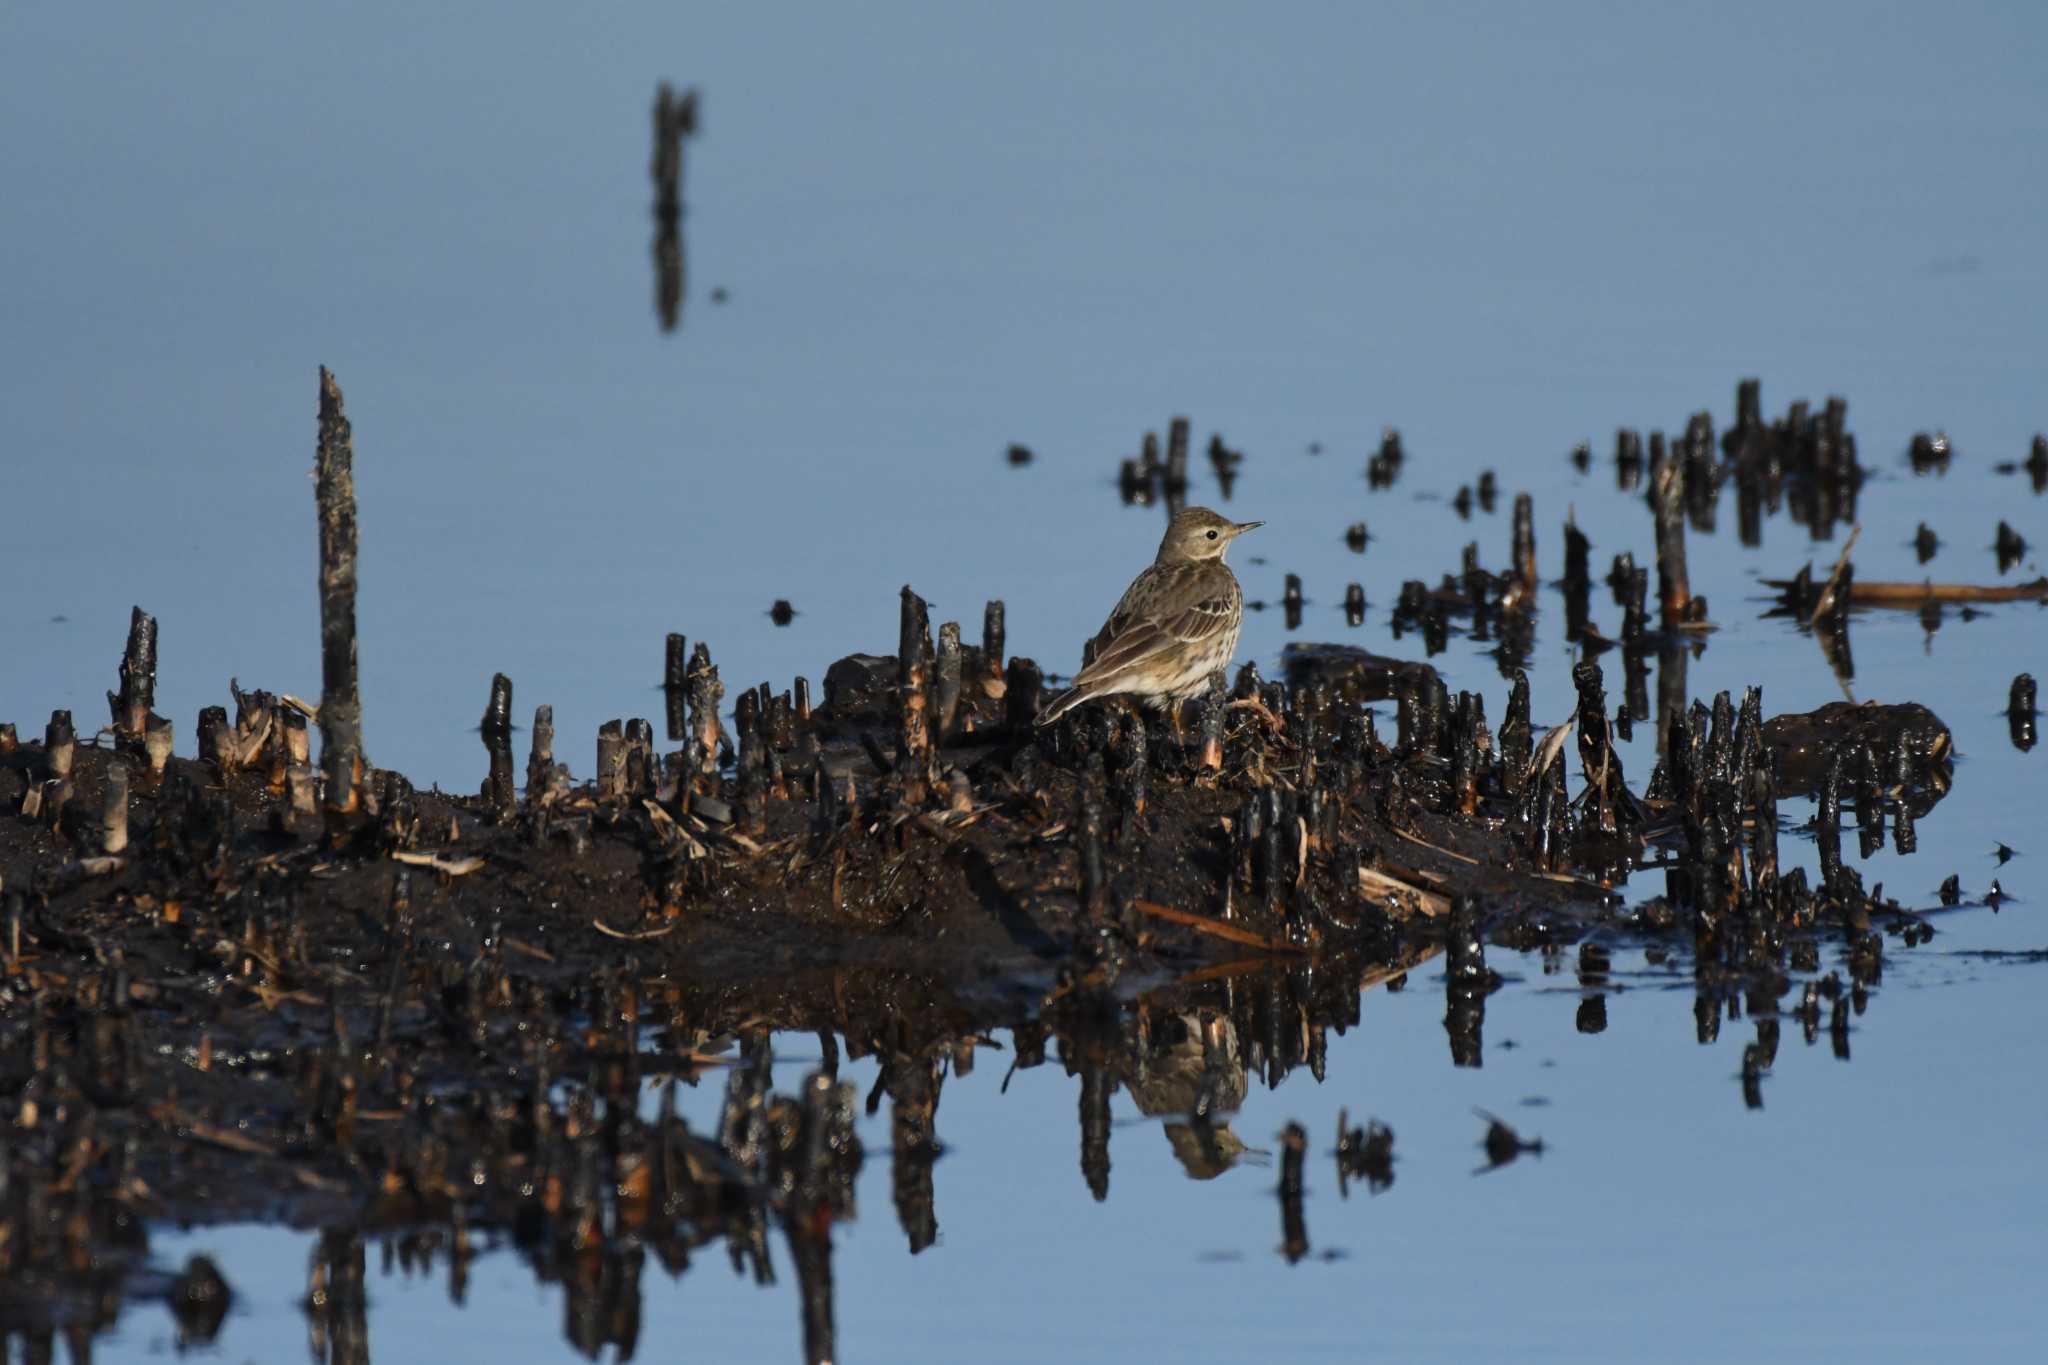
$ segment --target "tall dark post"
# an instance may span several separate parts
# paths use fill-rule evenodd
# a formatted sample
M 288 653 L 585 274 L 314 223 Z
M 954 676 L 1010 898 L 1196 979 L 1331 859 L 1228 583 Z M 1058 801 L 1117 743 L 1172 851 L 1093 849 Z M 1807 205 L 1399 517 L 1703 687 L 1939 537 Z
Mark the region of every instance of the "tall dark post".
M 326 777 L 326 807 L 331 817 L 352 815 L 358 808 L 362 742 L 355 610 L 358 536 L 352 465 L 352 437 L 340 390 L 332 374 L 322 366 L 319 372 L 319 413 L 316 458 L 316 504 L 319 527 L 319 588 L 321 619 L 323 691 L 320 712 L 323 769 Z

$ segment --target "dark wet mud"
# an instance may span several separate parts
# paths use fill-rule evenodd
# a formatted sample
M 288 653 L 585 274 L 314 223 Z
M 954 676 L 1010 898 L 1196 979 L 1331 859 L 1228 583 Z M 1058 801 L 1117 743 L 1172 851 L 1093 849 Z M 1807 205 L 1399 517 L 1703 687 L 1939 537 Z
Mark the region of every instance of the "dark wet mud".
M 149 1225 L 255 1219 L 323 1230 L 305 1309 L 337 1359 L 362 1336 L 364 1239 L 392 1235 L 459 1268 L 480 1246 L 508 1242 L 569 1295 L 573 1344 L 632 1350 L 645 1260 L 679 1274 L 709 1247 L 759 1279 L 773 1275 L 772 1231 L 794 1269 L 809 1358 L 833 1355 L 833 1234 L 864 1159 L 853 1116 L 890 1103 L 894 1211 L 915 1250 L 933 1236 L 934 1113 L 949 1075 L 1057 1064 L 1080 1078 L 1080 1173 L 1098 1200 L 1108 1194 L 1110 1096 L 1127 1089 L 1194 1176 L 1223 1170 L 1243 1147 L 1224 1121 L 1250 1083 L 1323 1070 L 1329 1040 L 1357 1023 L 1362 992 L 1425 988 L 1408 972 L 1429 959 L 1454 1064 L 1483 1059 L 1491 944 L 1571 957 L 1587 990 L 1580 1026 L 1598 1032 L 1611 946 L 1635 942 L 1692 965 L 1702 1040 L 1732 1016 L 1756 1019 L 1740 1082 L 1755 1105 L 1784 1027 L 1841 1049 L 1895 945 L 1924 941 L 1944 908 L 1889 897 L 1842 860 L 1843 838 L 1904 852 L 1957 777 L 1949 728 L 1918 700 L 1771 714 L 1760 691 L 1692 698 L 1685 667 L 1713 638 L 1686 564 L 1731 483 L 1743 540 L 1779 511 L 1821 536 L 1853 520 L 1863 478 L 1839 402 L 1764 422 L 1751 384 L 1721 439 L 1702 413 L 1679 439 L 1619 437 L 1616 478 L 1644 490 L 1655 555 L 1596 576 L 1582 535 L 1566 524 L 1564 580 L 1539 579 L 1531 500 L 1517 497 L 1501 571 L 1469 545 L 1454 569 L 1403 586 L 1394 620 L 1435 654 L 1453 632 L 1494 645 L 1499 692 L 1451 692 L 1430 665 L 1321 643 L 1290 647 L 1275 680 L 1247 664 L 1169 721 L 1111 702 L 1036 727 L 1046 675 L 1007 647 L 1002 603 L 989 603 L 975 644 L 905 587 L 894 651 L 843 658 L 787 688 L 728 689 L 707 649 L 669 637 L 663 723 L 622 718 L 569 745 L 544 706 L 517 732 L 511 679 L 494 681 L 481 725 L 480 793 L 427 791 L 365 758 L 376 725 L 355 700 L 353 493 L 339 387 L 323 374 L 320 507 L 325 694 L 317 703 L 239 687 L 186 737 L 153 710 L 157 625 L 138 608 L 100 726 L 82 709 L 0 732 L 0 1116 L 0 1331 L 88 1339 L 134 1297 L 170 1301 L 195 1341 L 211 1336 L 229 1291 L 205 1265 L 173 1279 L 146 1267 Z M 1845 678 L 1855 613 L 1870 609 L 1846 552 L 1829 575 L 1786 583 L 1785 604 Z M 1576 712 L 1542 731 L 1530 719 L 1531 646 L 1550 592 L 1562 594 Z M 1177 502 L 1187 494 L 1188 424 L 1122 468 L 1122 496 Z M 1379 1189 L 1392 1180 L 1392 1131 L 1339 1118 L 1331 1176 Z M 1307 1253 L 1302 1164 L 1324 1152 L 1296 1127 L 1281 1140 L 1282 1237 L 1290 1260 Z M 791 1093 L 771 1087 L 770 1037 L 815 1034 L 825 1064 Z M 724 1077 L 718 1128 L 697 1132 L 674 1114 L 674 1085 Z M 1486 1169 L 1541 1152 L 1542 1141 L 1489 1114 L 1480 1118 Z M 1812 803 L 1818 875 L 1779 857 L 1790 798 Z M 878 1058 L 881 1081 L 865 1098 L 838 1081 L 838 1058 Z M 1657 762 L 1630 773 L 1615 739 L 1654 726 Z M 2033 687 L 2011 685 L 2013 743 L 2032 745 Z M 1368 473 L 1390 484 L 1405 459 L 1391 433 Z M 1590 624 L 1597 593 L 1623 618 L 1611 640 Z M 1209 461 L 1234 476 L 1240 458 L 1216 441 Z

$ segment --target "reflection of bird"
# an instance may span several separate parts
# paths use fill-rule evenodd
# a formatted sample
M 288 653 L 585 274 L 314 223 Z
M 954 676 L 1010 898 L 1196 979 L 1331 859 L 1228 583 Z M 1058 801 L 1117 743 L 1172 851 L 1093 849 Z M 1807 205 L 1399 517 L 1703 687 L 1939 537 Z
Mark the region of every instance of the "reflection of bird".
M 1192 1179 L 1209 1180 L 1231 1167 L 1249 1150 L 1223 1117 L 1243 1104 L 1247 1091 L 1247 1076 L 1236 1056 L 1236 1032 L 1228 1019 L 1205 1010 L 1166 1016 L 1157 1024 L 1144 1058 L 1126 1057 L 1126 1084 L 1140 1111 L 1150 1117 L 1169 1117 L 1162 1129 L 1178 1160 Z
M 1078 704 L 1108 695 L 1129 694 L 1153 709 L 1171 709 L 1177 718 L 1179 703 L 1203 690 L 1212 674 L 1228 665 L 1236 649 L 1242 621 L 1243 593 L 1223 558 L 1233 539 L 1262 522 L 1234 523 L 1207 508 L 1189 507 L 1173 516 L 1153 563 L 1134 579 L 1087 650 L 1085 663 L 1069 689 L 1053 700 L 1037 720 L 1043 726 Z

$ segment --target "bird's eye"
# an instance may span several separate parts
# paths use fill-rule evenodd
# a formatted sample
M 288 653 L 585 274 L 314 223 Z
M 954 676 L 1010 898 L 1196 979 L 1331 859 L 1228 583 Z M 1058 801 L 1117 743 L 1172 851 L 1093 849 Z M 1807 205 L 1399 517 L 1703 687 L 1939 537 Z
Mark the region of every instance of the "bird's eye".
M 1219 534 L 1216 530 L 1212 529 L 1206 533 L 1207 539 L 1212 540 L 1212 541 L 1217 539 Z

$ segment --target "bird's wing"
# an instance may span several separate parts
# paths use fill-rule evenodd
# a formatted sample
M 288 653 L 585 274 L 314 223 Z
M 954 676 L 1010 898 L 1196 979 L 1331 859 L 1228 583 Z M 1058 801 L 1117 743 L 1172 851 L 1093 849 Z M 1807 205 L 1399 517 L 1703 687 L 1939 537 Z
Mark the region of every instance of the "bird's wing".
M 1163 652 L 1216 639 L 1227 631 L 1241 602 L 1241 590 L 1233 577 L 1218 576 L 1212 591 L 1195 596 L 1183 592 L 1185 580 L 1177 572 L 1172 579 L 1148 574 L 1133 583 L 1095 640 L 1093 657 L 1074 678 L 1075 688 L 1098 682 L 1145 663 Z M 1199 572 L 1202 566 L 1192 566 L 1186 573 Z M 1171 606 L 1162 612 L 1161 605 L 1171 602 Z

